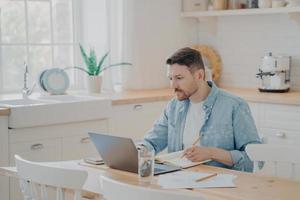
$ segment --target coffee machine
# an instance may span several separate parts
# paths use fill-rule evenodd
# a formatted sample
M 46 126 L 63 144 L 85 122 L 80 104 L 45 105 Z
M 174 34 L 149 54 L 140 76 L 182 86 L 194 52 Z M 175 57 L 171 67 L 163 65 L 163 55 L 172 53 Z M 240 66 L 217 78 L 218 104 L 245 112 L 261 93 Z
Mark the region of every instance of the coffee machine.
M 261 64 L 259 68 L 259 73 L 256 74 L 256 77 L 261 79 L 261 82 L 259 87 L 259 91 L 262 92 L 274 92 L 279 93 L 288 92 L 290 87 L 290 82 L 291 60 L 291 56 L 277 55 L 279 56 L 273 56 L 271 52 L 270 53 L 262 58 Z

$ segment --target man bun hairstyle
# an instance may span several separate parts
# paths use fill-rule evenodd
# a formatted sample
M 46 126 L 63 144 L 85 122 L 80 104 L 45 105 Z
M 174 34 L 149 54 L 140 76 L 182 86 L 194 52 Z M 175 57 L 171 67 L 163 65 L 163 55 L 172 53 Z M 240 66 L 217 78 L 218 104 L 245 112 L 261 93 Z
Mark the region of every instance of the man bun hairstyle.
M 205 69 L 204 66 L 203 62 L 202 57 L 199 51 L 196 50 L 188 47 L 186 47 L 176 51 L 173 55 L 166 60 L 166 64 L 171 65 L 175 64 L 184 65 L 188 67 L 191 72 L 194 69 Z

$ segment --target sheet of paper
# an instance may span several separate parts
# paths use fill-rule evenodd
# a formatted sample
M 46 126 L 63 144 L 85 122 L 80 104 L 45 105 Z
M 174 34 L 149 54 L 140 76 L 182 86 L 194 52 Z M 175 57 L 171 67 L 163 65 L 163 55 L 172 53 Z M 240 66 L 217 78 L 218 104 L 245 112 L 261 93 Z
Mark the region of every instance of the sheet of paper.
M 193 162 L 184 157 L 182 158 L 179 157 L 175 158 L 168 160 L 168 162 L 173 164 L 177 166 L 183 166 L 181 167 L 188 166 L 189 166 L 193 164 Z
M 168 189 L 191 188 L 216 188 L 231 187 L 235 187 L 235 185 L 233 182 L 234 178 L 236 178 L 236 175 L 230 174 L 218 174 L 217 176 L 198 182 L 195 181 L 198 179 L 210 175 L 211 173 L 190 172 L 184 171 L 180 171 L 182 172 L 177 172 L 169 174 L 161 175 L 160 175 L 158 180 L 158 184 L 164 188 Z

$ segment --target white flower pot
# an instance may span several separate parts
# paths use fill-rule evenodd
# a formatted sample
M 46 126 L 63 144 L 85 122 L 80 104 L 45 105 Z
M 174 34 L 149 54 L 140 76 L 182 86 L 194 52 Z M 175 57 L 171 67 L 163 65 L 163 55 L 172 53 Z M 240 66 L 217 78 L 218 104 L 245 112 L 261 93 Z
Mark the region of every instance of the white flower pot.
M 99 93 L 101 92 L 102 78 L 101 76 L 87 76 L 86 80 L 86 84 L 88 92 L 89 93 Z

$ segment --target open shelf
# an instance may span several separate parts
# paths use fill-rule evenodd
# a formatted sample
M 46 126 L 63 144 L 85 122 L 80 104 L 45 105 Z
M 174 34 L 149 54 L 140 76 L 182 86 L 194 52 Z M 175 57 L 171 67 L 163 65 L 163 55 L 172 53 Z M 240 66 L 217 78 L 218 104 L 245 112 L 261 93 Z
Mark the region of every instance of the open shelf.
M 300 6 L 298 7 L 292 7 L 270 8 L 266 8 L 246 9 L 224 10 L 202 11 L 181 12 L 181 16 L 185 18 L 194 18 L 198 19 L 198 21 L 204 24 L 207 28 L 207 30 L 213 34 L 216 34 L 217 30 L 217 25 L 218 19 L 219 17 L 234 16 L 244 16 L 259 15 L 280 14 L 287 14 L 291 19 L 295 20 L 298 25 L 300 26 Z
M 197 18 L 202 17 L 212 17 L 229 16 L 233 16 L 250 15 L 254 15 L 273 14 L 285 14 L 296 13 L 300 13 L 300 7 L 284 7 L 280 8 L 268 8 L 260 9 L 262 8 L 252 9 L 244 9 L 226 10 L 222 10 L 204 11 L 200 11 L 182 12 L 181 15 L 183 17 L 193 17 Z

